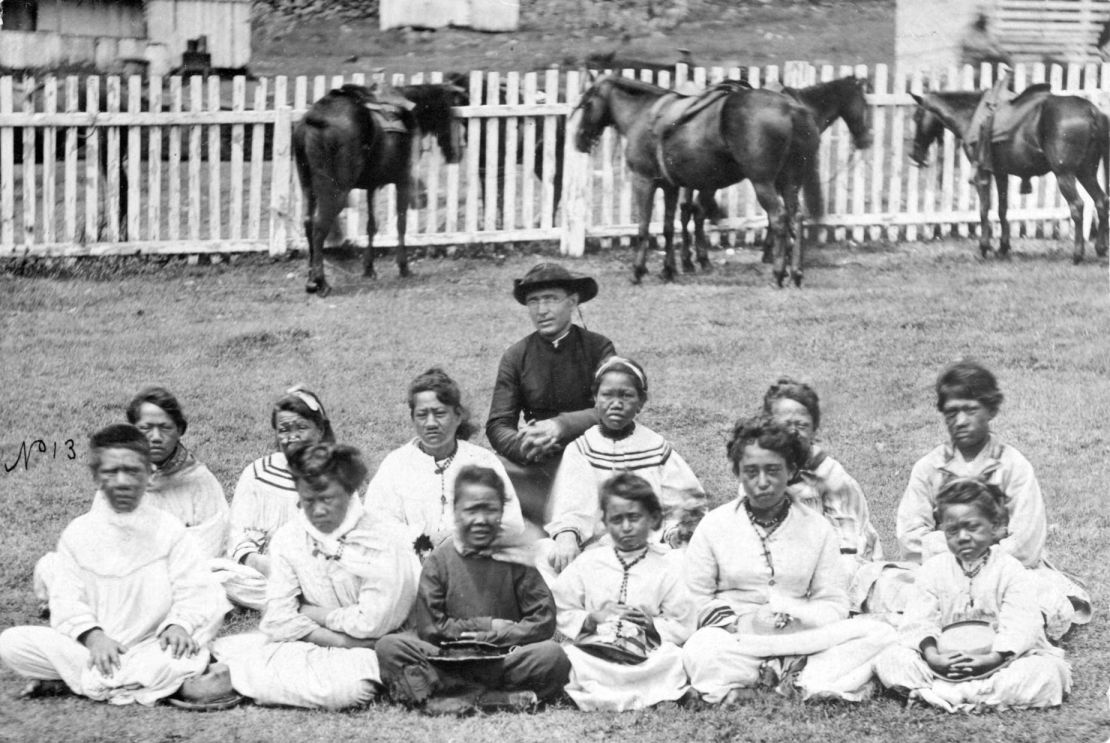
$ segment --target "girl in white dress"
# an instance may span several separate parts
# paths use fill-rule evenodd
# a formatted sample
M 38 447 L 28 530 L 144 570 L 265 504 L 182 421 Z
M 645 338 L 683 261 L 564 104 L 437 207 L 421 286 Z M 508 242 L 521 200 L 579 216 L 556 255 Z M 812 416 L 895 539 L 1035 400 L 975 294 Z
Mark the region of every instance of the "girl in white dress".
M 711 511 L 699 525 L 686 551 L 686 580 L 697 607 L 699 628 L 684 645 L 684 661 L 692 685 L 708 703 L 734 704 L 746 699 L 748 687 L 773 686 L 782 694 L 860 701 L 869 694 L 875 655 L 897 638 L 891 626 L 872 619 L 848 619 L 847 578 L 840 557 L 840 540 L 824 516 L 793 503 L 788 494 L 787 483 L 805 458 L 805 448 L 793 433 L 767 417 L 737 422 L 728 445 L 728 455 L 741 482 L 740 497 Z
M 494 453 L 467 441 L 474 432 L 468 410 L 462 405 L 460 389 L 454 380 L 438 367 L 432 367 L 414 379 L 408 390 L 408 403 L 416 437 L 386 456 L 368 486 L 364 501 L 368 511 L 397 522 L 406 539 L 421 559 L 454 535 L 453 491 L 457 473 L 467 466 L 474 465 L 493 469 L 504 483 L 507 497 L 497 548 L 522 543 L 525 528 L 519 501 L 502 463 Z
M 61 534 L 56 554 L 56 569 L 49 587 L 50 626 L 13 627 L 0 634 L 0 660 L 32 683 L 23 693 L 24 697 L 66 691 L 118 705 L 134 703 L 150 705 L 177 692 L 186 680 L 204 673 L 209 661 L 208 642 L 215 636 L 230 605 L 203 560 L 196 542 L 177 518 L 151 505 L 145 498 L 151 467 L 150 446 L 145 434 L 129 424 L 113 424 L 90 437 L 90 465 L 99 490 L 88 513 L 73 520 Z
M 862 563 L 882 558 L 883 554 L 877 531 L 870 521 L 869 505 L 858 482 L 849 475 L 841 463 L 829 456 L 815 440 L 821 417 L 818 395 L 810 385 L 783 377 L 770 387 L 764 395 L 763 413 L 794 432 L 807 450 L 806 459 L 788 485 L 788 491 L 795 502 L 807 506 L 824 515 L 839 536 L 841 560 L 851 576 Z
M 593 391 L 599 422 L 566 447 L 552 489 L 548 521 L 544 528 L 551 539 L 541 541 L 538 547 L 537 567 L 549 583 L 583 550 L 605 540 L 606 529 L 602 520 L 598 497 L 601 485 L 618 471 L 631 471 L 648 481 L 660 500 L 663 511 L 661 534 L 654 539 L 669 542 L 675 537 L 681 512 L 698 509 L 705 501 L 704 489 L 689 466 L 664 437 L 635 420 L 647 401 L 648 383 L 643 369 L 636 361 L 613 355 L 601 363 L 595 374 Z
M 646 657 L 639 663 L 619 663 L 570 644 L 563 646 L 572 664 L 570 683 L 564 688 L 581 710 L 621 711 L 648 707 L 663 701 L 679 701 L 689 689 L 680 648 L 694 628 L 695 610 L 680 576 L 665 558 L 668 548 L 650 541 L 651 532 L 659 527 L 663 510 L 649 482 L 632 473 L 619 473 L 602 485 L 600 498 L 604 521 L 613 544 L 608 547 L 585 551 L 561 573 L 554 586 L 559 631 L 572 641 L 588 637 L 611 638 L 621 643 L 645 641 Z
M 215 561 L 213 567 L 232 602 L 261 612 L 266 600 L 266 587 L 271 568 L 270 543 L 276 531 L 297 514 L 297 492 L 288 465 L 288 457 L 293 449 L 321 442 L 334 443 L 335 437 L 327 414 L 318 395 L 298 385 L 290 389 L 274 403 L 271 413 L 271 425 L 276 437 L 277 451 L 260 458 L 245 468 L 240 477 L 231 502 L 227 558 Z
M 881 683 L 896 692 L 950 711 L 972 711 L 983 707 L 1012 708 L 1039 708 L 1059 705 L 1070 688 L 1070 668 L 1061 649 L 1052 647 L 1046 639 L 1035 574 L 997 545 L 1007 535 L 1005 493 L 996 486 L 974 478 L 958 478 L 948 483 L 936 496 L 936 523 L 945 536 L 948 550 L 925 561 L 918 572 L 903 619 L 900 642 L 884 651 L 875 663 Z M 978 648 L 947 647 L 945 628 L 967 622 L 985 623 L 986 636 Z
M 229 666 L 232 688 L 260 704 L 336 709 L 365 705 L 376 697 L 380 683 L 378 660 L 373 648 L 379 638 L 400 628 L 416 596 L 415 557 L 390 524 L 364 511 L 356 493 L 368 473 L 357 450 L 352 447 L 322 443 L 292 451 L 289 462 L 296 484 L 300 506 L 294 519 L 282 526 L 273 537 L 267 601 L 258 632 L 222 637 L 214 643 L 213 653 Z

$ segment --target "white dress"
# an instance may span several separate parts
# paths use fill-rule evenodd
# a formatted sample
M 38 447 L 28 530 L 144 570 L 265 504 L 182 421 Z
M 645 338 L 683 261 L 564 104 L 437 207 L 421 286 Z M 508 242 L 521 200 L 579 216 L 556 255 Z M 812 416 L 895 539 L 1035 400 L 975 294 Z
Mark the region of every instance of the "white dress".
M 214 561 L 214 568 L 229 597 L 234 603 L 260 611 L 265 604 L 267 579 L 263 574 L 243 563 L 246 558 L 251 553 L 268 554 L 271 540 L 277 530 L 298 513 L 298 495 L 283 452 L 274 452 L 255 461 L 246 467 L 239 478 L 230 507 L 227 559 Z
M 625 665 L 605 660 L 566 643 L 563 647 L 572 665 L 569 684 L 564 689 L 581 709 L 591 711 L 620 711 L 645 708 L 660 702 L 678 700 L 688 688 L 680 647 L 694 629 L 695 610 L 680 575 L 673 571 L 665 557 L 669 550 L 659 545 L 649 545 L 645 557 L 628 569 L 623 604 L 641 608 L 652 617 L 662 643 L 642 663 Z M 559 631 L 572 641 L 578 638 L 588 614 L 602 608 L 605 604 L 619 601 L 625 570 L 612 548 L 585 551 L 560 574 L 553 588 Z
M 980 707 L 1017 708 L 1039 708 L 1059 705 L 1070 688 L 1070 667 L 1063 657 L 1063 651 L 1047 643 L 1038 597 L 1038 583 L 1035 576 L 1010 555 L 994 547 L 979 574 L 969 578 L 951 553 L 934 556 L 921 565 L 904 614 L 899 643 L 882 652 L 875 665 L 882 684 L 901 690 L 951 712 L 975 710 Z M 953 682 L 936 676 L 920 654 L 920 644 L 927 638 L 937 639 L 945 625 L 968 620 L 989 621 L 996 634 L 991 650 L 1014 655 L 1014 660 L 986 678 Z
M 155 468 L 144 497 L 146 503 L 173 516 L 183 523 L 204 558 L 218 558 L 224 554 L 228 525 L 228 506 L 219 482 L 206 466 L 195 459 L 183 445 L 179 445 L 171 460 L 160 468 Z M 40 601 L 48 601 L 51 583 L 58 568 L 56 552 L 49 552 L 37 561 L 33 573 L 33 592 Z M 93 500 L 104 498 L 98 491 Z
M 1091 599 L 1085 588 L 1049 563 L 1046 550 L 1048 527 L 1044 499 L 1032 466 L 1021 453 L 992 435 L 984 448 L 972 460 L 965 460 L 958 450 L 948 444 L 939 446 L 914 464 L 908 484 L 897 511 L 896 532 L 906 564 L 884 569 L 884 564 L 874 563 L 861 570 L 853 584 L 853 603 L 860 607 L 866 598 L 869 611 L 877 613 L 902 610 L 918 564 L 930 557 L 948 552 L 943 532 L 938 530 L 933 514 L 936 496 L 945 483 L 956 477 L 981 477 L 996 485 L 1006 494 L 1009 513 L 1008 535 L 999 542 L 998 549 L 1011 555 L 1033 572 L 1038 584 L 1038 594 L 1049 637 L 1059 638 L 1074 624 L 1087 624 L 1091 618 Z
M 544 528 L 550 537 L 567 530 L 575 532 L 582 543 L 595 540 L 605 534 L 598 497 L 601 485 L 620 472 L 630 472 L 643 478 L 652 486 L 664 509 L 663 533 L 676 522 L 679 510 L 688 506 L 705 504 L 704 489 L 690 467 L 662 436 L 637 422 L 630 435 L 614 438 L 607 434 L 600 425 L 593 426 L 565 448 L 552 488 L 548 522 Z
M 364 511 L 357 498 L 352 498 L 343 524 L 332 534 L 320 534 L 300 513 L 276 533 L 271 544 L 272 567 L 266 605 L 258 632 L 222 637 L 213 644 L 213 654 L 229 665 L 233 688 L 260 704 L 337 709 L 367 704 L 375 696 L 380 679 L 377 657 L 371 648 L 337 648 L 320 646 L 301 639 L 321 626 L 298 611 L 301 601 L 330 609 L 324 627 L 358 639 L 379 638 L 400 628 L 416 597 L 415 555 L 386 522 Z
M 214 637 L 230 607 L 193 540 L 179 520 L 144 501 L 131 513 L 115 513 L 103 497 L 95 499 L 89 512 L 71 522 L 62 533 L 55 556 L 56 570 L 50 585 L 51 627 L 14 627 L 0 634 L 0 658 L 19 675 L 36 679 L 61 679 L 76 694 L 115 704 L 139 703 L 149 705 L 175 692 L 186 678 L 202 673 L 209 662 L 207 643 Z M 89 665 L 89 651 L 76 639 L 96 626 L 127 649 L 120 657 L 121 667 L 107 677 Z M 158 634 L 171 625 L 181 626 L 203 649 L 195 655 L 175 659 L 159 646 Z
M 493 469 L 504 483 L 507 497 L 502 518 L 502 530 L 497 545 L 521 544 L 524 534 L 524 521 L 515 491 L 502 463 L 494 453 L 464 440 L 458 440 L 456 453 L 446 469 L 438 469 L 433 457 L 423 452 L 416 438 L 391 452 L 384 459 L 367 487 L 364 502 L 368 512 L 397 522 L 410 547 L 419 536 L 441 537 L 440 542 L 454 534 L 453 496 L 455 480 L 460 470 L 469 464 Z
M 757 685 L 762 663 L 787 656 L 809 656 L 796 682 L 804 698 L 827 697 L 858 701 L 867 696 L 875 655 L 896 639 L 892 626 L 872 619 L 848 619 L 847 579 L 840 557 L 838 536 L 824 517 L 809 509 L 792 505 L 784 521 L 765 538 L 748 516 L 740 497 L 711 511 L 697 528 L 686 551 L 686 582 L 698 609 L 698 629 L 684 646 L 684 661 L 692 684 L 709 702 L 719 702 L 731 689 Z M 749 630 L 731 631 L 770 612 L 785 612 L 796 618 L 800 630 L 760 633 Z

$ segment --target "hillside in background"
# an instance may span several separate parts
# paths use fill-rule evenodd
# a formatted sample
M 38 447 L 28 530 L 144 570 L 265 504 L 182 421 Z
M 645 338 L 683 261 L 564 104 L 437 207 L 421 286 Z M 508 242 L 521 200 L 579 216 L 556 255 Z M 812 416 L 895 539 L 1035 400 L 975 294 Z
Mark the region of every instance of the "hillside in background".
M 254 61 L 250 67 L 255 74 L 347 74 L 384 68 L 396 72 L 475 69 L 524 70 L 580 65 L 588 54 L 614 52 L 623 57 L 659 63 L 675 62 L 680 48 L 689 49 L 694 62 L 704 65 L 766 65 L 796 59 L 819 63 L 843 64 L 893 62 L 895 0 L 827 1 L 772 0 L 521 0 L 522 27 L 514 33 L 490 34 L 458 29 L 423 30 L 419 29 L 378 30 L 377 3 L 357 0 L 259 0 L 255 7 Z

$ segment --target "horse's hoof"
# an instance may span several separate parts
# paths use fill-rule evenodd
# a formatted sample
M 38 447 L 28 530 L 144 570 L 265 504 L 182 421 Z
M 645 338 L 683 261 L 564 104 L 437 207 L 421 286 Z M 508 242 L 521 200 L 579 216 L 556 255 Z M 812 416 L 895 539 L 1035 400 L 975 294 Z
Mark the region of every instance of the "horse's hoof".
M 774 276 L 777 287 L 781 289 L 784 285 L 784 280 L 786 275 L 786 271 L 780 272 L 775 271 Z
M 773 261 L 773 257 L 770 251 L 764 251 L 761 258 L 761 262 L 765 264 L 771 264 Z
M 633 278 L 632 280 L 633 284 L 640 284 L 643 276 L 647 274 L 648 270 L 643 266 L 635 266 L 633 272 Z
M 711 262 L 707 259 L 703 260 L 699 260 L 698 264 L 703 272 L 708 273 L 713 272 L 713 267 Z
M 696 269 L 694 263 L 690 260 L 683 260 L 682 264 L 683 272 L 686 273 L 695 273 Z
M 1080 253 L 1079 255 L 1073 255 L 1072 262 L 1073 260 L 1073 265 L 1080 265 L 1083 261 L 1083 257 Z
M 988 257 L 991 252 L 991 249 L 989 245 L 980 244 L 979 248 L 981 256 L 984 260 Z
M 325 280 L 321 279 L 318 283 L 317 296 L 321 298 L 327 297 L 331 292 L 332 288 Z
M 375 269 L 373 267 L 364 269 L 363 274 L 363 278 L 372 279 L 377 279 L 377 274 Z
M 793 272 L 792 280 L 796 288 L 801 288 L 803 279 L 803 275 L 801 271 Z
M 412 275 L 410 270 L 407 264 L 399 267 L 399 273 L 401 278 L 407 278 Z
M 306 281 L 305 288 L 306 293 L 312 294 L 318 292 L 319 286 L 318 281 L 314 279 L 310 279 Z
M 661 278 L 663 282 L 667 283 L 671 283 L 675 281 L 676 277 L 676 272 L 674 268 L 669 266 L 665 266 L 661 273 Z

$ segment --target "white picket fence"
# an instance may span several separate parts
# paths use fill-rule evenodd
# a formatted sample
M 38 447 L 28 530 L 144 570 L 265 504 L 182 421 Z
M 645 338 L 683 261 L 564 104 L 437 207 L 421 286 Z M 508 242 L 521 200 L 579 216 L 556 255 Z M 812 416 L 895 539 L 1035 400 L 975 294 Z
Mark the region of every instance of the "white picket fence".
M 367 83 L 366 76 L 262 79 L 134 78 L 0 79 L 0 256 L 267 251 L 277 253 L 304 247 L 302 198 L 291 161 L 291 127 L 313 101 L 344 82 Z M 576 152 L 570 135 L 557 150 L 557 126 L 570 115 L 586 81 L 579 72 L 471 73 L 471 105 L 457 108 L 470 143 L 460 164 L 447 166 L 431 139 L 424 141 L 417 171 L 427 197 L 426 206 L 409 214 L 407 240 L 410 246 L 557 240 L 566 254 L 581 255 L 587 238 L 625 239 L 635 234 L 637 219 L 619 137 L 610 130 L 589 156 Z M 661 72 L 653 81 L 664 86 L 686 81 L 702 84 L 743 74 L 752 85 L 804 85 L 852 74 L 871 80 L 875 145 L 867 152 L 853 152 L 846 127 L 839 122 L 825 134 L 820 155 L 827 214 L 809 232 L 816 240 L 864 239 L 913 240 L 936 235 L 966 235 L 979 218 L 967 163 L 949 136 L 930 167 L 916 169 L 907 161 L 913 134 L 913 102 L 907 91 L 926 88 L 971 89 L 977 72 L 967 67 L 932 81 L 881 65 L 841 67 L 788 63 L 781 68 L 678 68 L 675 78 Z M 1035 180 L 1032 195 L 1018 195 L 1015 180 L 1010 200 L 1015 235 L 1053 236 L 1070 230 L 1067 211 L 1051 177 Z M 1016 69 L 1016 88 L 1047 80 L 1056 91 L 1088 96 L 1101 105 L 1110 97 L 1110 65 L 1027 66 Z M 730 216 L 719 226 L 736 241 L 755 242 L 767 223 L 747 183 L 723 191 L 718 198 Z M 365 244 L 366 204 L 363 192 L 357 191 L 341 221 L 346 236 Z M 377 198 L 378 246 L 396 245 L 391 188 Z M 441 73 L 393 79 L 394 84 L 441 81 Z M 557 212 L 554 171 L 561 160 L 564 174 Z M 651 229 L 662 232 L 660 202 Z M 979 86 L 990 85 L 989 70 L 981 70 Z M 651 73 L 623 71 L 652 81 Z

